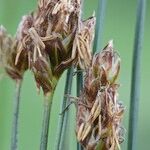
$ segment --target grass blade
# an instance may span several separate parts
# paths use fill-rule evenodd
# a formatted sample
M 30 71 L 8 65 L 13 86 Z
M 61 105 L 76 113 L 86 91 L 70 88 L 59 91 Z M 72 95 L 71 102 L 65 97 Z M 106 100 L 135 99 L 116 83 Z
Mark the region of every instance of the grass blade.
M 137 131 L 138 117 L 139 107 L 140 89 L 140 83 L 141 65 L 141 54 L 143 38 L 144 30 L 145 11 L 146 9 L 146 0 L 138 0 L 137 17 L 136 27 L 135 36 L 134 46 L 132 70 L 132 81 L 131 90 L 130 107 L 129 125 L 128 143 L 128 150 L 136 150 L 137 148 Z
M 22 81 L 20 80 L 19 79 L 16 83 L 16 89 L 14 102 L 14 106 L 13 110 L 14 108 L 13 117 L 12 129 L 11 142 L 11 150 L 17 150 L 17 146 L 18 138 L 17 139 L 18 131 L 18 124 L 19 112 L 20 100 L 20 96 Z
M 107 0 L 99 0 L 98 2 L 98 6 L 96 18 L 96 25 L 95 36 L 93 49 L 93 53 L 94 53 L 99 50 L 101 49 L 102 38 L 103 34 L 104 21 L 106 9 Z

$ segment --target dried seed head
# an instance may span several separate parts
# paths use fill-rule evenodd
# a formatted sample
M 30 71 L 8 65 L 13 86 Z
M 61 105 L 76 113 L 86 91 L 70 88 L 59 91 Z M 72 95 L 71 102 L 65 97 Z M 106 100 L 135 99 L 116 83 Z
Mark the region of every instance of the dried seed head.
M 77 138 L 82 145 L 88 150 L 94 150 L 99 144 L 103 143 L 103 148 L 108 149 L 117 150 L 115 149 L 120 148 L 120 144 L 123 140 L 123 129 L 121 123 L 123 115 L 124 109 L 123 105 L 118 101 L 118 91 L 119 85 L 115 82 L 119 72 L 120 64 L 120 59 L 118 54 L 113 49 L 112 41 L 106 46 L 102 52 L 97 54 L 93 57 L 91 65 L 89 69 L 87 69 L 85 78 L 84 82 L 84 86 L 83 93 L 80 95 L 78 104 L 77 105 L 77 122 L 76 126 Z M 112 73 L 110 77 L 110 72 Z
M 83 59 L 85 58 L 85 65 L 89 65 L 89 61 L 91 58 L 90 52 L 93 39 L 95 19 L 92 18 L 82 23 L 79 16 L 81 11 L 81 0 L 39 0 L 38 6 L 37 10 L 30 15 L 24 17 L 20 26 L 17 36 L 19 40 L 20 47 L 16 59 L 16 65 L 20 56 L 20 53 L 24 53 L 24 55 L 28 55 L 28 59 L 29 67 L 33 72 L 39 89 L 41 86 L 45 94 L 50 91 L 55 87 L 56 82 L 60 77 L 64 70 L 69 67 L 74 63 L 80 60 L 80 64 L 83 64 Z M 78 35 L 79 47 L 81 48 L 73 48 L 75 36 Z M 85 57 L 81 59 L 80 53 L 86 53 Z M 79 32 L 79 28 L 81 29 Z
M 0 28 L 0 62 L 2 66 L 3 66 L 10 77 L 15 80 L 19 80 L 22 79 L 24 72 L 27 68 L 26 64 L 25 66 L 26 61 L 22 55 L 21 55 L 20 59 L 22 60 L 20 61 L 19 61 L 17 65 L 15 65 L 15 60 L 17 53 L 17 43 L 14 38 L 13 38 L 9 35 L 8 34 L 6 30 L 2 25 Z

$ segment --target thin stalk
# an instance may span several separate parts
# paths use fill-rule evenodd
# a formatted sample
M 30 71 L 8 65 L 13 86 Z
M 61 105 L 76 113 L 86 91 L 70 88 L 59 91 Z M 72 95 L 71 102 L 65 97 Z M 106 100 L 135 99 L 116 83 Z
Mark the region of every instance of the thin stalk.
M 64 119 L 62 128 L 62 132 L 60 142 L 59 150 L 61 150 L 63 146 L 63 144 L 65 137 L 64 139 L 65 135 L 66 127 L 67 127 L 68 115 L 69 112 L 67 111 L 65 111 L 64 115 Z M 68 72 L 68 82 L 65 83 L 68 84 L 69 84 L 67 89 L 67 86 L 66 88 L 67 95 L 68 93 L 70 96 L 72 88 L 73 73 L 74 69 L 72 67 L 69 74 Z M 66 106 L 64 107 L 67 107 L 69 103 L 69 97 L 67 97 L 66 102 Z M 68 92 L 67 90 L 68 88 Z
M 107 0 L 99 0 L 98 5 L 97 13 L 96 18 L 96 26 L 95 35 L 93 49 L 93 53 L 94 53 L 99 50 L 101 49 L 102 40 L 103 32 L 104 25 L 104 21 L 106 10 L 106 8 Z
M 80 71 L 78 67 L 79 72 L 78 70 L 77 77 L 77 96 L 80 96 L 83 86 L 83 73 L 81 72 Z
M 67 107 L 69 99 L 68 98 L 70 97 L 66 96 L 71 94 L 72 84 L 73 74 L 73 70 L 74 70 L 72 66 L 69 70 L 68 68 L 66 79 L 64 94 L 64 97 L 61 105 L 61 109 L 60 112 L 62 113 L 59 118 L 58 125 L 58 127 L 57 132 L 58 130 L 56 137 L 56 143 L 55 150 L 61 150 L 63 145 L 65 133 L 66 125 L 67 125 L 68 111 L 64 109 Z
M 81 93 L 83 86 L 83 73 L 81 72 L 80 71 L 78 67 L 77 72 L 77 97 L 79 97 Z M 77 142 L 77 150 L 83 150 L 83 148 L 79 142 Z
M 19 112 L 20 98 L 20 94 L 21 90 L 22 80 L 17 80 L 16 83 L 16 87 L 15 96 L 13 110 L 14 108 L 13 113 L 13 118 L 12 127 L 11 142 L 11 150 L 17 150 L 17 145 L 18 139 L 17 135 L 18 137 L 18 126 Z
M 44 108 L 43 119 L 42 130 L 41 137 L 40 150 L 47 150 L 48 137 L 49 129 L 50 116 L 52 103 L 53 95 L 54 93 L 54 89 L 53 91 L 45 96 L 44 103 Z
M 138 0 L 137 14 L 137 18 L 135 34 L 134 48 L 133 57 L 132 75 L 131 93 L 130 104 L 130 109 L 129 124 L 128 141 L 128 150 L 136 150 L 137 148 L 137 140 L 138 116 L 139 109 L 140 91 L 140 84 L 141 66 L 141 59 L 142 47 L 144 31 L 145 12 L 146 10 L 146 0 Z

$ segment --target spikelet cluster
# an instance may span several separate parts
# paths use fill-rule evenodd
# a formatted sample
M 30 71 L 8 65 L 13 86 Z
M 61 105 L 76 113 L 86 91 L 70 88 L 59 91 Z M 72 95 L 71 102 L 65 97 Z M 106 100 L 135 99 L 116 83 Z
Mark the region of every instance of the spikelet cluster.
M 0 26 L 0 66 L 4 68 L 9 76 L 14 80 L 21 80 L 23 77 L 24 72 L 26 71 L 28 67 L 27 60 L 27 55 L 24 55 L 20 54 L 20 60 L 19 60 L 17 65 L 16 66 L 15 61 L 17 54 L 17 50 L 18 44 L 15 38 L 8 34 L 6 30 L 3 26 Z
M 91 66 L 86 72 L 83 91 L 79 98 L 77 105 L 77 121 L 76 128 L 77 138 L 80 143 L 84 146 L 86 150 L 95 150 L 98 145 L 101 147 L 100 150 L 115 150 L 120 148 L 120 144 L 123 140 L 123 129 L 121 123 L 123 115 L 124 110 L 124 106 L 122 104 L 118 99 L 118 90 L 119 86 L 116 82 L 119 73 L 120 65 L 120 58 L 116 51 L 113 50 L 113 44 L 111 40 L 104 49 L 99 53 L 93 56 Z
M 82 21 L 81 18 L 81 0 L 39 0 L 38 3 L 37 9 L 31 13 L 22 17 L 22 19 L 18 27 L 15 37 L 10 36 L 5 29 L 1 25 L 0 30 L 0 58 L 1 66 L 3 66 L 8 74 L 14 79 L 22 79 L 24 73 L 27 69 L 31 69 L 34 75 L 38 89 L 42 88 L 44 93 L 45 94 L 52 91 L 55 88 L 59 78 L 64 71 L 66 69 L 73 65 L 78 65 L 83 69 L 87 68 L 90 64 L 92 56 L 91 55 L 91 48 L 94 36 L 95 17 L 93 16 L 86 20 Z
M 21 53 L 23 53 L 28 56 L 28 61 L 29 67 L 32 71 L 34 75 L 38 88 L 42 88 L 45 94 L 49 92 L 54 89 L 56 85 L 59 78 L 65 69 L 70 67 L 73 64 L 79 65 L 83 68 L 86 68 L 91 60 L 91 52 L 90 52 L 94 34 L 95 21 L 95 17 L 92 17 L 85 21 L 80 20 L 81 8 L 81 0 L 39 0 L 37 10 L 28 15 L 23 17 L 21 22 L 18 28 L 17 35 L 17 40 L 19 44 L 19 48 L 17 50 L 16 64 L 17 64 Z

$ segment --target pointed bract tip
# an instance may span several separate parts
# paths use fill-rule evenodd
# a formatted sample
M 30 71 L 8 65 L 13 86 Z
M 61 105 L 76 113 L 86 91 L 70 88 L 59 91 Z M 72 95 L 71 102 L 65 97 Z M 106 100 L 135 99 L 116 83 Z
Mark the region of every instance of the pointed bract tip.
M 108 47 L 113 48 L 113 40 L 110 40 L 108 43 Z
M 92 17 L 95 17 L 95 11 L 93 11 Z

